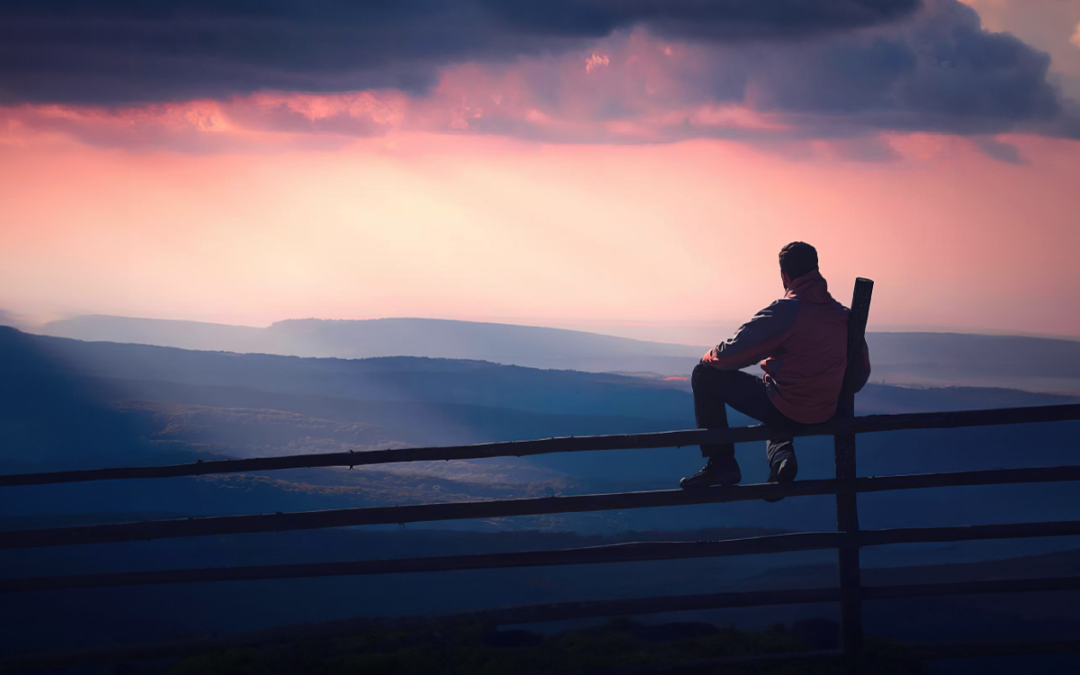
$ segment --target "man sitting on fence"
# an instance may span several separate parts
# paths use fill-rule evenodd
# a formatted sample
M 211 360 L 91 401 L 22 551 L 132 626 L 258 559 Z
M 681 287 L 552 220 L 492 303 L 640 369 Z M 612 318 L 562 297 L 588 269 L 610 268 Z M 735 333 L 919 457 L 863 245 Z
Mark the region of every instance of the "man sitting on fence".
M 792 242 L 778 254 L 785 295 L 740 327 L 734 336 L 709 351 L 693 371 L 692 380 L 697 427 L 714 429 L 728 427 L 725 405 L 781 431 L 802 425 L 826 422 L 835 415 L 847 364 L 847 335 L 848 309 L 830 297 L 826 281 L 818 271 L 817 250 L 805 242 Z M 696 474 L 681 481 L 682 488 L 739 483 L 742 477 L 732 444 L 700 446 L 708 463 Z M 792 439 L 781 434 L 768 442 L 769 482 L 791 482 L 798 470 Z M 871 371 L 865 339 L 855 378 L 856 392 L 864 386 Z M 739 370 L 759 362 L 765 373 L 762 378 Z

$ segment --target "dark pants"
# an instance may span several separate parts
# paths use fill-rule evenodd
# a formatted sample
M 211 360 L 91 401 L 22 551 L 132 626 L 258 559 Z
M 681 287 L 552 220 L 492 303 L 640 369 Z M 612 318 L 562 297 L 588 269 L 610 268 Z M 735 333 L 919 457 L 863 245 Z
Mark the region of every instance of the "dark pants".
M 761 378 L 741 371 L 723 371 L 700 363 L 693 371 L 692 380 L 696 421 L 698 428 L 720 429 L 728 428 L 726 405 L 741 413 L 757 420 L 772 428 L 782 430 L 800 426 L 777 410 L 768 397 L 765 385 Z M 794 457 L 794 440 L 781 434 L 768 442 L 767 455 L 770 466 L 787 458 Z M 734 457 L 734 444 L 719 445 L 701 445 L 702 456 L 721 459 Z

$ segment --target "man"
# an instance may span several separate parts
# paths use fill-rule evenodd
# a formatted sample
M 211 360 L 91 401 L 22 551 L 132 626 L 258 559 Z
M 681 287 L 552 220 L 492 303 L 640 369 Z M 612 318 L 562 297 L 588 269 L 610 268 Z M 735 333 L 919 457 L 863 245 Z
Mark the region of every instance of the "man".
M 769 482 L 789 482 L 795 479 L 798 469 L 792 438 L 784 438 L 782 430 L 828 421 L 835 415 L 847 364 L 847 327 L 849 310 L 829 295 L 826 281 L 819 272 L 817 251 L 805 242 L 791 242 L 780 251 L 779 260 L 785 295 L 744 324 L 734 336 L 709 351 L 694 370 L 692 380 L 696 420 L 699 428 L 728 428 L 725 404 L 782 432 L 768 442 Z M 707 463 L 698 473 L 681 481 L 682 488 L 739 483 L 742 477 L 732 444 L 700 446 Z M 864 340 L 855 384 L 857 392 L 868 381 L 870 370 L 868 350 Z M 762 379 L 739 370 L 759 362 L 765 373 Z

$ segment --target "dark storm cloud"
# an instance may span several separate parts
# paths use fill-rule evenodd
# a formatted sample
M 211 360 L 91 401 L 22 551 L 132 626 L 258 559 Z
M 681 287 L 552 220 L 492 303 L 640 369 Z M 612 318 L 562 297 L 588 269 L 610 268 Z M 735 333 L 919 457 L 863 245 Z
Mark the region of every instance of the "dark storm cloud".
M 672 37 L 728 40 L 802 37 L 819 33 L 874 25 L 906 15 L 919 6 L 921 0 L 899 1 L 881 1 L 775 0 L 766 2 L 750 0 L 526 0 L 480 0 L 480 4 L 493 15 L 524 34 L 573 35 L 588 37 L 602 37 L 619 28 L 645 22 L 656 33 Z
M 794 38 L 881 24 L 912 12 L 920 0 L 447 0 L 307 1 L 259 0 L 17 0 L 0 2 L 0 102 L 48 102 L 114 104 L 224 97 L 264 90 L 323 92 L 393 87 L 418 94 L 435 83 L 439 66 L 471 60 L 490 61 L 573 48 L 622 28 L 644 26 L 661 35 L 723 41 L 756 38 Z
M 823 43 L 784 46 L 788 67 L 780 68 L 775 64 L 758 71 L 760 88 L 767 94 L 758 102 L 762 108 L 792 113 L 845 116 L 848 124 L 859 121 L 871 127 L 905 131 L 935 131 L 971 135 L 1020 130 L 1071 136 L 1072 114 L 1069 103 L 1047 79 L 1051 58 L 1008 33 L 993 33 L 983 30 L 976 11 L 953 0 L 937 0 L 914 20 L 879 32 L 872 38 L 843 36 Z
M 217 114 L 234 127 L 318 138 L 375 136 L 394 129 L 503 135 L 551 142 L 600 143 L 668 142 L 688 138 L 731 138 L 759 144 L 832 138 L 841 155 L 882 162 L 892 156 L 886 144 L 866 140 L 883 131 L 920 131 L 971 136 L 985 153 L 1004 162 L 1023 162 L 1016 149 L 991 139 L 996 133 L 1023 132 L 1080 139 L 1080 106 L 1063 96 L 1049 78 L 1050 57 L 1009 34 L 985 31 L 975 10 L 955 0 L 389 0 L 377 2 L 250 0 L 162 0 L 156 2 L 47 0 L 0 3 L 0 103 L 49 102 L 106 106 L 101 115 L 24 114 L 23 127 L 70 134 L 91 143 L 129 147 L 157 146 L 202 151 L 238 142 L 227 134 L 206 135 L 196 123 L 154 123 L 153 106 L 134 106 L 143 112 L 110 124 L 113 106 L 210 98 L 219 99 Z M 355 92 L 395 88 L 407 93 L 375 92 L 373 107 L 389 99 L 387 111 L 341 101 L 316 111 L 283 97 L 244 97 L 251 92 Z M 769 123 L 758 126 L 711 122 L 701 110 L 727 106 L 749 109 Z
M 688 101 L 750 101 L 755 109 L 783 116 L 796 127 L 794 133 L 817 137 L 846 137 L 864 130 L 922 131 L 977 135 L 1022 131 L 1080 139 L 1080 110 L 1048 80 L 1051 61 L 1046 53 L 1036 50 L 1009 33 L 995 33 L 984 30 L 977 12 L 955 0 L 927 0 L 925 9 L 906 21 L 854 33 L 841 34 L 818 40 L 790 41 L 770 46 L 717 44 L 704 47 L 711 53 L 701 60 L 709 64 L 705 70 L 683 74 Z M 1008 161 L 1009 151 L 995 149 L 991 156 Z
M 593 49 L 606 55 L 604 68 L 589 76 L 580 68 L 580 57 L 561 71 L 543 63 L 527 71 L 529 105 L 548 119 L 574 121 L 570 127 L 530 123 L 517 109 L 505 117 L 486 104 L 484 117 L 470 124 L 472 131 L 553 141 L 586 142 L 665 142 L 694 137 L 741 138 L 761 144 L 765 138 L 834 139 L 841 154 L 862 159 L 885 160 L 893 156 L 883 145 L 852 140 L 885 131 L 950 133 L 982 138 L 978 146 L 993 158 L 1009 162 L 1023 161 L 1014 148 L 985 139 L 999 133 L 1022 132 L 1080 139 L 1080 110 L 1048 80 L 1051 58 L 1010 34 L 985 31 L 975 10 L 955 0 L 926 0 L 922 10 L 901 21 L 809 39 L 768 41 L 683 41 L 685 57 L 670 59 L 644 49 L 626 32 L 595 42 Z M 785 128 L 736 128 L 693 121 L 699 106 L 744 105 L 781 123 Z M 607 131 L 603 123 L 664 118 L 660 124 L 644 123 L 641 135 Z M 649 93 L 650 83 L 660 85 L 660 94 Z

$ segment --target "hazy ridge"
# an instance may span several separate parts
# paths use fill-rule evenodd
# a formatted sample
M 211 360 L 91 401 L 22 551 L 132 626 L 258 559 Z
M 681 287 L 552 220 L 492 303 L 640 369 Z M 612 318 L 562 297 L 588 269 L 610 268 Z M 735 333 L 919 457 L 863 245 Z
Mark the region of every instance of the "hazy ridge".
M 361 358 L 403 356 L 477 360 L 526 367 L 594 372 L 651 373 L 663 376 L 687 376 L 708 347 L 643 341 L 579 331 L 507 324 L 413 318 L 398 318 L 352 321 L 306 319 L 282 321 L 263 328 L 194 322 L 90 315 L 52 322 L 42 328 L 44 334 L 83 340 L 155 345 L 189 349 L 315 357 Z M 1080 341 L 1039 337 L 918 332 L 871 332 L 868 336 L 874 367 L 873 382 L 930 386 L 968 385 L 1080 394 Z M 716 335 L 716 342 L 728 336 Z

